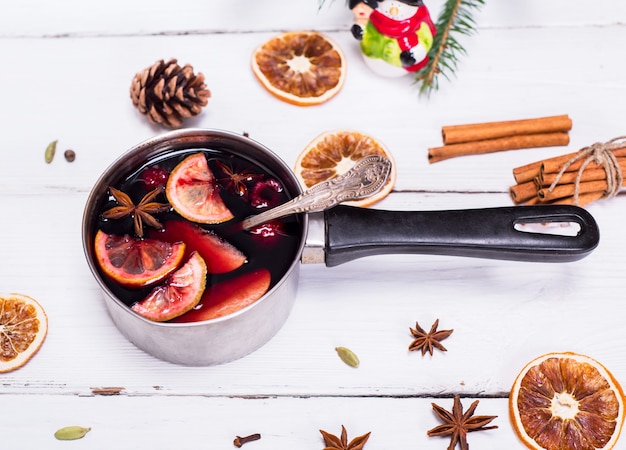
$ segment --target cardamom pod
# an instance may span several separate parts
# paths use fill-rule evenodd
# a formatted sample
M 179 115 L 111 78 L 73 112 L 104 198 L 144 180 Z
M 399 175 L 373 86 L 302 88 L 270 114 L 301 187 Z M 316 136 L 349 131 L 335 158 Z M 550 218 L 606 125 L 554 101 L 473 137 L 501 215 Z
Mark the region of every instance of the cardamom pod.
M 56 431 L 54 435 L 56 439 L 61 440 L 74 440 L 83 438 L 92 428 L 86 428 L 79 426 L 67 426 L 60 429 Z
M 57 141 L 58 140 L 53 140 L 47 147 L 45 151 L 45 162 L 49 164 L 50 163 L 51 163 L 54 157 L 56 151 Z
M 359 366 L 359 359 L 355 353 L 349 349 L 345 347 L 336 347 L 335 349 L 339 356 L 342 361 L 347 365 L 355 368 Z

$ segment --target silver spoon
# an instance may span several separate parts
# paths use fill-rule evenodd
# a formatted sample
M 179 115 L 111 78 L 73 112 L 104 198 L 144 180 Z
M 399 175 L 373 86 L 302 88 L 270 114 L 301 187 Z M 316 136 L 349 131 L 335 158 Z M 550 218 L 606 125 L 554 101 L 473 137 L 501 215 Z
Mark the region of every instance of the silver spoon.
M 243 220 L 242 225 L 243 229 L 247 230 L 280 217 L 297 213 L 322 211 L 345 201 L 357 200 L 375 194 L 380 191 L 387 181 L 391 170 L 391 160 L 378 155 L 370 155 L 359 160 L 350 170 L 335 178 L 316 184 L 298 196 L 285 203 L 263 212 L 257 215 L 251 216 Z

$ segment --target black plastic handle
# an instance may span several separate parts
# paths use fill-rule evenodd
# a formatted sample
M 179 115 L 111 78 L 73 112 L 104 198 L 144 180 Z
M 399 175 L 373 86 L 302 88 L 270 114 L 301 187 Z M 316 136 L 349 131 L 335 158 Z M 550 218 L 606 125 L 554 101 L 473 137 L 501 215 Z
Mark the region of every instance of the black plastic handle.
M 392 211 L 360 208 L 341 205 L 325 211 L 326 243 L 326 266 L 334 266 L 365 256 L 400 253 L 446 255 L 535 262 L 571 262 L 583 258 L 597 247 L 599 240 L 599 230 L 595 220 L 585 209 L 570 205 L 513 206 L 482 209 L 435 211 Z M 575 236 L 568 236 L 537 232 L 520 231 L 515 228 L 516 224 L 559 223 L 577 223 L 580 229 Z

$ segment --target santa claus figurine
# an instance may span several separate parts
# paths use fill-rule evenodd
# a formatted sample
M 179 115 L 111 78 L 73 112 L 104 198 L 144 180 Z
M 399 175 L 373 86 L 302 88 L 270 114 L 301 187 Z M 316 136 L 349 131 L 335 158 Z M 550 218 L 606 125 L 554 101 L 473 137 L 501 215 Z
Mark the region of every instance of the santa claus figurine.
M 431 47 L 436 30 L 427 8 L 421 0 L 349 0 L 349 6 L 355 15 L 355 22 L 352 28 L 352 35 L 361 42 L 361 49 L 369 65 L 378 72 L 388 75 L 399 69 L 404 73 L 414 72 L 422 68 L 428 61 L 428 52 Z M 384 70 L 380 63 L 391 66 L 393 70 Z M 368 11 L 367 21 L 364 21 L 363 11 Z

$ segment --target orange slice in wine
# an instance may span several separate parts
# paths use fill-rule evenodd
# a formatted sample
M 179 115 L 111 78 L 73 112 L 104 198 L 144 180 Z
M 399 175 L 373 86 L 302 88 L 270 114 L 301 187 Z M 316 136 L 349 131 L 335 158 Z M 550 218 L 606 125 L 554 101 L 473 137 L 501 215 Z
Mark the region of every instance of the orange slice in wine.
M 221 198 L 215 177 L 210 169 L 204 153 L 197 153 L 187 157 L 172 170 L 166 185 L 166 195 L 171 205 L 183 218 L 198 223 L 215 224 L 227 221 L 234 217 Z
M 181 242 L 175 243 L 170 243 L 155 239 L 140 239 L 127 235 L 120 236 L 110 235 L 98 229 L 95 239 L 94 246 L 96 261 L 104 274 L 121 285 L 132 288 L 139 288 L 156 283 L 164 279 L 178 267 L 182 260 L 185 253 L 185 244 Z
M 156 287 L 142 300 L 134 304 L 131 309 L 147 319 L 160 322 L 170 320 L 183 314 L 196 306 L 202 297 L 206 284 L 207 269 L 204 261 L 198 253 L 194 252 L 186 263 L 169 277 L 163 284 Z
M 207 288 L 198 306 L 192 310 L 176 319 L 175 322 L 193 322 L 213 319 L 225 316 L 240 310 L 250 305 L 262 297 L 269 289 L 271 278 L 270 272 L 266 269 L 260 269 L 258 270 L 244 274 L 232 279 L 218 283 Z

